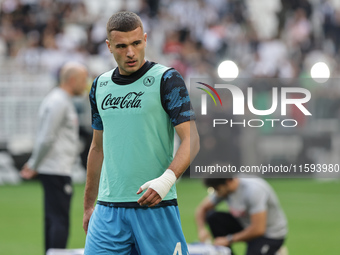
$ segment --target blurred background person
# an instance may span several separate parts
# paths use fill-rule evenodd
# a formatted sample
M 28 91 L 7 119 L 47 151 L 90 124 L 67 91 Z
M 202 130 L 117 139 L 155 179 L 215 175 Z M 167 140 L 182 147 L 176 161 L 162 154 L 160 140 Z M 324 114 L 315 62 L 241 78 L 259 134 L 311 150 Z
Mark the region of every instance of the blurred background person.
M 38 131 L 36 140 L 32 155 L 28 161 L 23 167 L 20 173 L 24 179 L 31 179 L 37 175 L 43 185 L 44 195 L 45 229 L 45 248 L 46 252 L 50 248 L 66 248 L 69 231 L 69 222 L 70 206 L 72 194 L 72 188 L 71 171 L 75 161 L 79 153 L 78 148 L 79 141 L 78 128 L 79 127 L 77 114 L 71 98 L 82 94 L 85 90 L 88 75 L 86 67 L 78 63 L 70 62 L 64 65 L 60 71 L 60 85 L 52 90 L 45 98 L 41 105 L 39 110 Z
M 275 255 L 282 245 L 287 234 L 287 222 L 286 217 L 280 205 L 277 197 L 274 191 L 265 180 L 258 178 L 222 178 L 218 179 L 208 178 L 203 181 L 207 187 L 212 187 L 215 191 L 212 195 L 207 197 L 199 206 L 196 212 L 196 222 L 198 229 L 198 235 L 201 242 L 204 242 L 210 239 L 210 235 L 204 226 L 207 222 L 214 238 L 214 245 L 229 246 L 236 242 L 247 242 L 247 255 L 256 255 L 260 254 Z M 229 212 L 217 212 L 213 209 L 222 201 L 226 201 L 229 207 Z

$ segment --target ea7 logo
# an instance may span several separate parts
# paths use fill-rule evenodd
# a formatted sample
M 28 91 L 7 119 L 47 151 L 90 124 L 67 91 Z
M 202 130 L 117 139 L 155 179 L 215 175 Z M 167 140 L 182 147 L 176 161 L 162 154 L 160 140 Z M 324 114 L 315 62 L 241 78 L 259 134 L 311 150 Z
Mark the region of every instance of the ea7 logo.
M 311 93 L 307 89 L 295 87 L 285 87 L 281 89 L 281 115 L 287 115 L 287 105 L 291 104 L 296 106 L 305 115 L 312 115 L 305 107 L 303 104 L 308 102 L 311 98 Z M 215 84 L 215 88 L 222 89 L 227 89 L 231 92 L 233 99 L 233 115 L 244 115 L 245 111 L 244 109 L 245 103 L 245 96 L 242 90 L 235 85 L 227 84 Z M 256 115 L 269 115 L 275 112 L 277 108 L 278 104 L 278 88 L 273 87 L 272 92 L 272 104 L 270 108 L 266 110 L 260 110 L 256 109 L 253 105 L 253 90 L 250 86 L 247 90 L 247 102 L 248 108 L 250 112 Z M 201 100 L 201 114 L 206 116 L 207 112 L 207 104 L 206 95 L 202 95 Z M 287 98 L 289 93 L 300 94 L 305 96 L 302 98 Z
M 104 81 L 106 82 L 100 82 L 100 87 L 105 86 L 108 84 L 108 81 Z

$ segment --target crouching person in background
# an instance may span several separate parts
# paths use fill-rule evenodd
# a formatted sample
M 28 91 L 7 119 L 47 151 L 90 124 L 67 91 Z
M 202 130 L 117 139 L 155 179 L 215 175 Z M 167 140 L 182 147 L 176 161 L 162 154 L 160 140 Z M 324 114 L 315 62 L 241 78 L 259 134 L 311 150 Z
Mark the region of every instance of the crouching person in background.
M 236 242 L 247 242 L 247 255 L 261 255 L 259 254 L 274 255 L 278 251 L 283 244 L 287 231 L 287 221 L 278 199 L 274 191 L 271 187 L 265 180 L 258 178 L 228 178 L 226 179 L 204 179 L 205 186 L 214 188 L 215 192 L 204 199 L 197 209 L 196 214 L 196 221 L 198 228 L 198 235 L 201 242 L 204 242 L 211 238 L 210 234 L 205 227 L 206 222 L 209 226 L 214 239 L 214 245 L 229 246 Z M 223 201 L 228 204 L 229 212 L 218 212 L 214 210 L 216 205 Z

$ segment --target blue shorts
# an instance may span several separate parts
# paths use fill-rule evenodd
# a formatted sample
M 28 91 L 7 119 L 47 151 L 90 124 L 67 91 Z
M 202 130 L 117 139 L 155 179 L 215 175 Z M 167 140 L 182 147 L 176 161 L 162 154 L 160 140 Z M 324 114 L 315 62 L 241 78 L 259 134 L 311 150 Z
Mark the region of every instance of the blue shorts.
M 97 204 L 90 220 L 87 234 L 84 255 L 107 255 L 111 254 L 128 255 L 174 255 L 188 255 L 188 250 L 184 236 L 182 231 L 179 213 L 177 206 L 172 206 L 148 208 L 126 208 L 105 206 Z

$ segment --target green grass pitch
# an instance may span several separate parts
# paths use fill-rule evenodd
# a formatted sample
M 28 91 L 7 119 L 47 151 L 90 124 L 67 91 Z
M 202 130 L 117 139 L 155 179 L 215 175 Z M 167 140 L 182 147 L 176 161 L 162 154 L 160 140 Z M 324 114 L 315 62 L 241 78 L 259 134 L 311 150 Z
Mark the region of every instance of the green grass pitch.
M 306 180 L 298 179 L 268 179 L 270 183 L 277 193 L 288 219 L 289 225 L 289 233 L 286 243 L 290 255 L 313 255 L 319 254 L 336 255 L 340 254 L 339 242 L 340 238 L 340 181 L 324 182 L 310 179 Z M 0 186 L 0 254 L 9 255 L 36 255 L 43 254 L 43 224 L 42 189 L 38 181 L 30 181 L 18 186 Z M 178 199 L 183 229 L 188 243 L 197 241 L 196 229 L 194 219 L 194 211 L 200 201 L 207 193 L 200 180 L 183 178 L 177 185 L 179 199 Z M 68 248 L 83 248 L 85 240 L 85 235 L 82 229 L 82 209 L 84 185 L 74 185 L 74 196 L 72 202 L 71 229 Z M 235 244 L 236 255 L 244 254 L 245 244 Z M 226 210 L 227 206 L 221 206 L 218 210 Z

